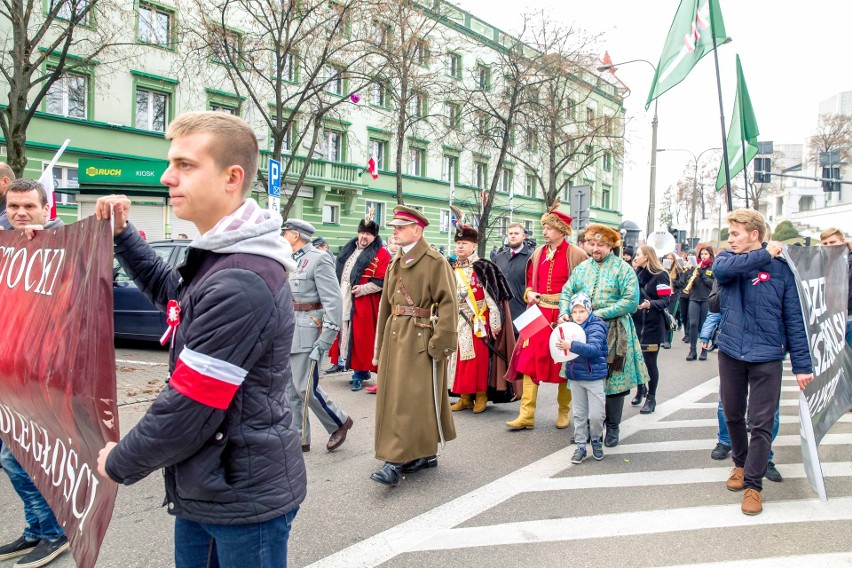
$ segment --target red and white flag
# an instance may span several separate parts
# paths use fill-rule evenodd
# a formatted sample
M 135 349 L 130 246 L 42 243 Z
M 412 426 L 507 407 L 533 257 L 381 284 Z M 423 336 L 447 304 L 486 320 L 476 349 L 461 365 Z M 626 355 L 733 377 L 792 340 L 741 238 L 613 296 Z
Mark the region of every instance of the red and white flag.
M 374 157 L 370 157 L 368 161 L 368 171 L 374 180 L 378 178 L 378 174 L 376 161 Z
M 57 215 L 56 213 L 55 190 L 53 172 L 54 167 L 71 141 L 67 138 L 43 172 L 39 180 L 38 180 L 45 190 L 50 208 L 50 219 L 55 219 Z
M 656 285 L 656 291 L 658 297 L 664 297 L 671 296 L 672 292 L 672 287 L 668 284 L 662 283 Z
M 543 314 L 537 305 L 532 305 L 521 315 L 513 321 L 514 324 L 519 333 L 519 340 L 522 341 L 528 339 L 543 329 L 549 329 L 550 325 L 549 321 Z

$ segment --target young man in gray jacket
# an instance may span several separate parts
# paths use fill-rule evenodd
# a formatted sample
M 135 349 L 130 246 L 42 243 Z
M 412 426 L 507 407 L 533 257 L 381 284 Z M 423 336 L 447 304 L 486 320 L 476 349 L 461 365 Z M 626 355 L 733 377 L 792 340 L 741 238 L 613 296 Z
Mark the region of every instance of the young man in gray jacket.
M 167 511 L 175 517 L 175 563 L 178 568 L 217 566 L 286 568 L 288 538 L 293 520 L 306 493 L 305 466 L 285 393 L 291 380 L 289 360 L 294 331 L 293 300 L 285 271 L 293 268 L 289 247 L 280 238 L 281 216 L 261 209 L 248 195 L 257 170 L 258 148 L 254 133 L 242 119 L 217 112 L 184 113 L 170 124 L 166 136 L 171 142 L 168 167 L 160 180 L 167 186 L 176 217 L 194 222 L 200 235 L 192 242 L 185 263 L 174 270 L 163 263 L 128 220 L 130 201 L 124 196 L 101 197 L 95 206 L 98 219 L 107 219 L 113 213 L 116 257 L 144 294 L 167 313 L 171 333 L 170 381 L 140 421 L 118 444 L 109 443 L 101 452 L 97 469 L 102 478 L 129 485 L 164 467 Z

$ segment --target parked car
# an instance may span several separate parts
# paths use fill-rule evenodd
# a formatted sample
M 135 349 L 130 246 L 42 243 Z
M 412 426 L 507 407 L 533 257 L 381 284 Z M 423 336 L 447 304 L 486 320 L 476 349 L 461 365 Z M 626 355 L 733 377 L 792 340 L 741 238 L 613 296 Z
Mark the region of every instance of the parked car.
M 166 328 L 165 315 L 152 304 L 137 287 L 118 262 L 114 260 L 113 280 L 114 298 L 114 334 L 116 338 L 149 341 L 159 341 Z M 149 242 L 157 255 L 171 267 L 178 267 L 187 255 L 190 239 L 172 239 Z

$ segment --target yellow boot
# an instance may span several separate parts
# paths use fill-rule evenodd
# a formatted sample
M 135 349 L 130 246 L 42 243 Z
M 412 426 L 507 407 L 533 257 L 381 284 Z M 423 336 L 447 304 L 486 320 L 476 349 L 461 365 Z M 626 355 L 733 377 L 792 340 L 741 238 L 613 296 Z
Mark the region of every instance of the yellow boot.
M 473 399 L 472 395 L 466 394 L 462 394 L 457 402 L 450 407 L 451 411 L 460 411 L 472 408 L 474 406 Z
M 559 383 L 558 386 L 557 400 L 558 404 L 558 414 L 556 424 L 556 428 L 561 429 L 567 428 L 570 424 L 570 416 L 569 416 L 572 398 L 572 393 L 566 383 Z
M 536 405 L 538 385 L 534 383 L 528 375 L 524 375 L 523 384 L 523 394 L 521 400 L 519 415 L 515 420 L 505 423 L 512 430 L 532 429 L 534 426 L 534 416 Z
M 473 407 L 473 413 L 476 414 L 484 412 L 486 410 L 487 400 L 487 393 L 483 392 L 476 393 L 475 403 Z

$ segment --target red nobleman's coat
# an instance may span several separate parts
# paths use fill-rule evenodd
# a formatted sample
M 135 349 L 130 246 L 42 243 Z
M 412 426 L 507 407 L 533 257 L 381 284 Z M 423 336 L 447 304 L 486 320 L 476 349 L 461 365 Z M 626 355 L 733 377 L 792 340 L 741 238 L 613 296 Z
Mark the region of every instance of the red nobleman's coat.
M 378 314 L 381 297 L 381 292 L 354 297 L 351 324 L 350 343 L 348 368 L 359 370 L 369 370 L 377 373 L 377 367 L 372 364 L 374 351 L 376 330 L 378 325 Z M 380 248 L 378 252 L 362 275 L 358 283 L 363 286 L 373 280 L 384 280 L 389 263 L 391 259 L 390 254 L 385 248 Z

